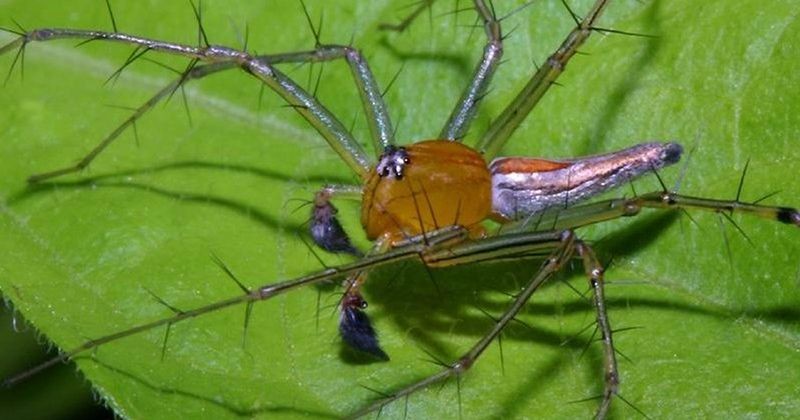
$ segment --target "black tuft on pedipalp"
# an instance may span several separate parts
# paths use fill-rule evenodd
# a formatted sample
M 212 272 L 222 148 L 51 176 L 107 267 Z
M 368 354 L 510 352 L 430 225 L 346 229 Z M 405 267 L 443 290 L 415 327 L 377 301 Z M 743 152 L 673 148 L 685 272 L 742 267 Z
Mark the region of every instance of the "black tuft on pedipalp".
M 337 210 L 330 201 L 317 199 L 314 204 L 312 211 L 312 215 L 309 227 L 309 231 L 315 243 L 321 248 L 327 251 L 335 253 L 345 253 L 360 257 L 364 254 L 353 246 L 347 234 L 336 217 Z
M 368 317 L 361 309 L 366 307 L 366 302 L 358 296 L 345 296 L 342 305 L 339 328 L 340 335 L 344 342 L 351 348 L 371 355 L 381 360 L 389 360 L 389 356 L 380 347 L 376 332 L 372 326 Z

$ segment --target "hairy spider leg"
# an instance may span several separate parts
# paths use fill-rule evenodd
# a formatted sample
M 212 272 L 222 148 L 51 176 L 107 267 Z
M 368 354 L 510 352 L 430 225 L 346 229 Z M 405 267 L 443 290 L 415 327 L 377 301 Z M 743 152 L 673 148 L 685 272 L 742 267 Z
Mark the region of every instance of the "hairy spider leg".
M 508 233 L 479 241 L 463 243 L 446 250 L 431 250 L 420 256 L 427 265 L 437 267 L 458 264 L 472 263 L 511 256 L 540 256 L 550 248 L 552 252 L 521 292 L 516 297 L 490 330 L 463 355 L 449 364 L 442 364 L 442 370 L 396 391 L 381 392 L 380 397 L 370 404 L 351 414 L 348 418 L 358 418 L 381 410 L 385 406 L 434 384 L 455 377 L 457 381 L 478 359 L 489 345 L 518 313 L 539 286 L 564 266 L 565 262 L 575 253 L 581 258 L 593 295 L 592 301 L 596 311 L 596 320 L 603 348 L 604 387 L 595 416 L 600 419 L 606 418 L 614 396 L 619 396 L 619 377 L 612 332 L 604 298 L 604 270 L 591 247 L 576 237 L 574 229 L 592 224 L 624 217 L 631 217 L 639 214 L 643 208 L 666 209 L 695 209 L 727 214 L 740 213 L 752 215 L 800 227 L 800 213 L 796 208 L 768 206 L 741 202 L 737 200 L 716 200 L 685 196 L 664 190 L 649 193 L 629 199 L 613 199 L 549 212 L 533 226 L 529 221 L 510 223 Z M 537 241 L 528 242 L 530 234 L 537 235 Z M 544 231 L 530 233 L 543 227 Z M 553 226 L 553 230 L 546 230 L 548 226 Z
M 0 55 L 18 49 L 22 51 L 30 42 L 63 39 L 73 39 L 114 41 L 136 46 L 142 52 L 135 52 L 123 67 L 150 50 L 187 57 L 192 59 L 186 71 L 177 79 L 162 89 L 142 105 L 116 129 L 105 138 L 75 165 L 31 176 L 28 181 L 36 182 L 82 170 L 125 130 L 162 99 L 168 97 L 179 87 L 191 79 L 198 79 L 223 70 L 238 67 L 256 77 L 278 94 L 313 126 L 351 169 L 364 180 L 374 162 L 339 120 L 312 95 L 273 66 L 282 63 L 309 63 L 345 59 L 354 77 L 367 118 L 372 140 L 377 154 L 394 143 L 392 125 L 379 88 L 366 60 L 358 50 L 350 46 L 317 44 L 314 50 L 270 55 L 252 55 L 246 52 L 226 47 L 211 45 L 198 47 L 155 40 L 123 33 L 59 28 L 42 28 L 28 31 L 0 48 Z M 199 62 L 210 63 L 198 66 Z
M 96 348 L 110 342 L 161 326 L 170 326 L 178 322 L 231 306 L 268 299 L 292 290 L 309 285 L 332 280 L 394 262 L 417 258 L 428 247 L 451 243 L 454 239 L 464 235 L 463 228 L 452 227 L 434 233 L 423 241 L 416 237 L 390 251 L 336 267 L 330 267 L 316 273 L 281 282 L 269 284 L 248 291 L 247 293 L 190 310 L 180 312 L 171 317 L 160 319 L 112 334 L 88 341 L 49 360 L 27 371 L 4 379 L 1 386 L 11 386 L 61 362 L 69 360 L 76 355 Z
M 581 21 L 569 7 L 565 0 L 561 0 L 575 21 L 576 26 L 568 35 L 556 51 L 552 54 L 548 58 L 497 118 L 492 121 L 488 129 L 475 146 L 488 160 L 496 157 L 509 138 L 563 72 L 570 60 L 589 37 L 593 31 L 616 32 L 614 31 L 598 29 L 595 25 L 609 3 L 609 0 L 597 0 L 584 18 Z
M 492 123 L 476 145 L 476 149 L 489 160 L 496 156 L 509 138 L 563 72 L 571 59 L 594 31 L 615 33 L 619 31 L 597 28 L 595 24 L 607 7 L 609 0 L 597 0 L 591 9 L 583 19 L 579 19 L 566 2 L 561 0 L 577 25 L 566 37 L 560 46 L 531 77 L 527 83 Z M 464 138 L 477 111 L 479 103 L 487 94 L 492 77 L 501 63 L 503 52 L 503 35 L 500 23 L 502 19 L 496 16 L 493 7 L 480 0 L 474 0 L 474 8 L 482 22 L 487 39 L 481 59 L 474 70 L 470 83 L 466 87 L 441 132 L 438 138 L 459 141 Z M 407 17 L 398 25 L 383 25 L 383 29 L 402 31 L 426 8 L 431 7 L 433 0 L 423 2 Z
M 602 403 L 596 414 L 597 418 L 604 418 L 610 406 L 612 396 L 617 393 L 618 385 L 617 365 L 612 340 L 611 329 L 605 310 L 603 294 L 602 268 L 589 247 L 577 239 L 572 229 L 559 232 L 554 231 L 541 234 L 540 242 L 518 248 L 508 243 L 504 251 L 511 249 L 515 252 L 522 251 L 530 252 L 535 250 L 540 252 L 550 248 L 554 249 L 543 263 L 489 331 L 482 337 L 466 352 L 450 364 L 443 364 L 440 371 L 399 390 L 388 394 L 348 416 L 347 418 L 358 418 L 380 410 L 385 406 L 397 400 L 408 396 L 433 384 L 455 377 L 460 382 L 460 376 L 470 369 L 489 346 L 518 314 L 531 298 L 534 292 L 564 266 L 576 252 L 583 258 L 586 271 L 590 276 L 590 283 L 594 292 L 598 324 L 601 330 L 604 353 L 605 384 Z M 439 255 L 434 253 L 423 257 L 426 263 L 431 264 L 442 263 L 436 259 Z M 450 259 L 451 255 L 446 253 L 441 256 L 445 259 Z M 472 254 L 479 258 L 480 254 Z
M 440 133 L 439 138 L 448 140 L 461 141 L 466 134 L 470 124 L 474 118 L 477 110 L 478 104 L 486 95 L 492 78 L 500 64 L 503 52 L 503 39 L 500 22 L 497 18 L 493 7 L 488 6 L 483 0 L 474 0 L 474 8 L 483 24 L 484 30 L 487 38 L 482 57 L 475 68 L 470 82 L 465 89 Z
M 613 396 L 617 391 L 617 375 L 610 327 L 602 297 L 602 268 L 587 246 L 575 237 L 573 230 L 588 225 L 639 214 L 642 208 L 669 209 L 684 209 L 695 208 L 704 211 L 748 214 L 800 227 L 800 212 L 794 208 L 744 203 L 737 200 L 718 200 L 697 198 L 666 191 L 656 191 L 633 198 L 607 200 L 549 212 L 532 225 L 528 220 L 510 223 L 504 234 L 477 241 L 466 241 L 470 232 L 461 227 L 453 226 L 398 242 L 393 249 L 367 256 L 361 260 L 290 280 L 264 285 L 237 296 L 140 325 L 86 342 L 26 371 L 5 379 L 1 385 L 9 386 L 24 380 L 45 369 L 103 345 L 144 331 L 163 326 L 168 327 L 179 322 L 231 306 L 269 299 L 278 295 L 309 285 L 366 272 L 372 269 L 403 261 L 419 260 L 429 267 L 443 267 L 509 258 L 550 256 L 526 288 L 527 296 L 519 295 L 492 329 L 466 355 L 436 374 L 396 391 L 355 413 L 364 415 L 437 382 L 462 373 L 474 364 L 488 345 L 502 330 L 539 285 L 561 266 L 568 256 L 575 252 L 583 259 L 595 294 L 594 304 L 598 312 L 598 321 L 603 335 L 605 388 L 599 414 L 606 412 Z

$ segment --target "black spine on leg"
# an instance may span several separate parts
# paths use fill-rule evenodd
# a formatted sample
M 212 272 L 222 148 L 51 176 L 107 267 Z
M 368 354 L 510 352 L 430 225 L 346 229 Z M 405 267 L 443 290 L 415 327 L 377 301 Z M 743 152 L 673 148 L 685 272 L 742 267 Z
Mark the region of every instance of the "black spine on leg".
M 347 294 L 342 301 L 342 309 L 339 327 L 340 334 L 345 343 L 352 348 L 359 351 L 364 352 L 383 360 L 389 360 L 389 357 L 380 347 L 376 332 L 372 326 L 368 317 L 362 310 L 366 306 L 366 302 L 359 296 L 355 294 Z

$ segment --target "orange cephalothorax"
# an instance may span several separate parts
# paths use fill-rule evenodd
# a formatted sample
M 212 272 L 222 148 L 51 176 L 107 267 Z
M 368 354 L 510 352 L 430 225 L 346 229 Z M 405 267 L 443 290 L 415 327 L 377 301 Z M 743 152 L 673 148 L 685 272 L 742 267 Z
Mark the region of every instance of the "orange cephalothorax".
M 386 168 L 387 162 L 379 164 L 378 170 L 372 171 L 365 185 L 362 201 L 361 221 L 369 239 L 385 236 L 394 241 L 442 227 L 455 224 L 471 227 L 486 219 L 491 214 L 491 176 L 486 163 L 480 154 L 471 148 L 460 143 L 446 140 L 432 140 L 415 143 L 405 148 L 404 153 L 387 165 L 398 163 L 397 167 Z

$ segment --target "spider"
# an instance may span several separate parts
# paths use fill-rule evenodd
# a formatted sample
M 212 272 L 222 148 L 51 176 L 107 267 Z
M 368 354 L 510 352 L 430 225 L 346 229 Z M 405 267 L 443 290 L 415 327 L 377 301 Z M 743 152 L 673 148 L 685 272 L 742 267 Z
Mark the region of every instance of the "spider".
M 275 346 L 275 328 L 280 329 L 283 334 L 286 334 L 289 337 L 285 339 L 287 342 L 295 343 L 296 346 L 309 340 L 309 336 L 313 336 L 313 328 L 311 328 L 312 331 L 307 337 L 300 337 L 304 330 L 302 325 L 297 325 L 297 319 L 309 319 L 308 317 L 304 318 L 300 314 L 292 314 L 292 311 L 309 311 L 307 299 L 287 296 L 283 302 L 283 319 L 291 319 L 291 329 L 287 329 L 288 327 L 280 323 L 270 323 L 270 320 L 262 321 L 265 316 L 258 317 L 257 313 L 259 309 L 254 309 L 256 312 L 253 319 L 259 321 L 259 329 L 264 329 L 260 332 L 254 332 L 255 328 L 251 327 L 247 338 L 250 342 L 246 348 L 247 352 L 235 348 L 228 351 L 223 355 L 229 359 L 214 359 L 214 366 L 206 366 L 201 369 L 206 374 L 207 377 L 213 378 L 220 378 L 222 375 L 222 371 L 225 370 L 225 375 L 231 375 L 230 371 L 217 366 L 223 364 L 226 368 L 231 368 L 235 372 L 236 369 L 232 365 L 236 364 L 238 360 L 241 361 L 241 357 L 236 357 L 236 354 L 230 354 L 240 351 L 246 355 L 248 351 L 249 353 L 255 353 L 253 348 L 254 345 L 259 346 L 253 343 L 259 343 L 264 346 Z M 162 286 L 158 288 L 159 296 L 172 303 L 175 299 L 185 298 L 185 290 L 193 288 L 203 295 L 206 299 L 198 299 L 197 302 L 207 302 L 209 298 L 217 298 L 224 293 L 230 294 L 230 289 L 226 287 L 224 292 L 216 289 L 199 290 L 200 288 L 205 286 L 200 286 L 195 283 L 197 278 L 203 278 L 208 276 L 206 267 L 208 265 L 196 264 L 200 266 L 194 269 L 181 272 L 177 279 L 175 275 L 170 276 L 166 274 L 157 274 L 152 276 L 162 282 L 164 278 L 170 278 L 173 282 L 166 287 Z M 196 354 L 208 354 L 196 347 L 201 340 L 205 348 L 212 349 L 219 345 L 220 342 L 230 343 L 231 341 L 237 341 L 232 337 L 237 334 L 220 335 L 209 340 L 208 334 L 203 331 L 211 331 L 211 329 L 204 329 L 202 324 L 203 321 L 198 321 L 200 325 L 193 325 L 191 330 L 200 331 L 199 333 L 202 337 L 196 337 L 196 340 L 192 340 L 193 337 L 186 337 L 186 335 L 194 334 L 188 328 L 185 328 L 181 332 L 181 343 L 179 347 L 177 344 L 170 346 L 166 355 L 167 360 L 175 361 L 176 358 L 179 359 L 183 352 L 197 352 Z M 146 293 L 137 293 L 138 286 L 132 287 L 126 292 L 134 295 L 141 294 L 141 299 L 136 301 L 129 301 L 129 303 L 125 303 L 122 296 L 115 296 L 113 302 L 108 303 L 112 309 L 117 311 L 138 311 L 137 314 L 131 314 L 129 319 L 123 324 L 121 320 L 121 324 L 116 327 L 120 328 L 130 325 L 130 319 L 151 319 L 159 314 L 163 314 L 163 307 L 148 302 L 149 296 Z M 266 246 L 262 245 L 265 248 L 252 250 L 256 256 L 263 257 L 266 255 L 269 260 L 271 258 L 272 260 L 260 263 L 259 265 L 246 269 L 249 274 L 243 276 L 242 269 L 238 267 L 241 265 L 249 265 L 248 263 L 255 265 L 255 260 L 247 260 L 246 258 L 244 263 L 236 264 L 239 276 L 243 278 L 263 278 L 266 275 L 275 277 L 285 277 L 293 273 L 279 273 L 266 269 L 263 267 L 274 265 L 274 255 L 272 255 L 275 251 L 273 249 L 266 250 Z M 216 240 L 219 238 L 215 238 L 213 241 L 193 238 L 191 237 L 185 238 L 186 241 L 179 241 L 184 247 L 187 241 L 191 244 L 194 240 L 200 243 L 200 248 L 209 249 L 211 247 L 221 254 L 226 261 L 230 260 L 230 255 L 236 255 L 242 251 L 233 245 L 240 245 L 240 242 L 257 244 L 258 240 L 254 238 L 240 239 L 239 237 L 235 242 L 230 240 L 227 243 L 231 248 L 227 248 L 224 241 L 221 242 Z M 169 187 L 182 191 L 180 181 L 175 181 L 176 184 L 163 187 L 163 184 L 159 183 L 155 184 L 162 188 L 162 191 L 148 183 L 145 177 L 145 182 L 141 182 L 141 174 L 134 174 L 137 177 L 128 186 L 121 186 L 118 197 L 123 199 L 122 197 L 130 197 L 131 190 L 141 189 L 144 193 L 169 195 L 170 192 Z M 374 386 L 375 383 L 382 384 L 383 380 L 390 377 L 386 373 L 390 371 L 392 366 L 388 364 L 386 366 L 376 366 L 377 365 L 361 366 L 361 367 L 344 366 L 349 370 L 354 370 L 358 372 L 365 372 L 365 369 L 369 369 L 377 379 L 375 382 L 368 384 L 374 388 L 381 388 Z M 330 353 L 329 342 L 331 337 L 325 337 L 322 341 L 327 345 L 318 352 L 311 353 L 326 359 L 324 359 L 323 369 L 328 371 L 329 374 L 331 371 L 337 371 L 335 359 L 336 355 L 333 355 L 333 358 L 328 353 Z M 342 388 L 328 384 L 325 386 L 311 386 L 318 390 L 317 392 L 327 392 L 328 394 L 323 394 L 321 400 L 325 401 L 326 404 L 331 404 L 331 402 L 335 402 L 337 397 L 341 397 Z M 121 373 L 123 376 L 126 372 L 114 371 L 115 366 L 120 366 L 112 359 L 107 358 L 109 354 L 105 348 L 100 348 L 99 355 L 102 356 L 101 359 L 107 364 L 104 366 L 96 367 L 94 369 L 97 375 L 101 375 L 103 373 L 98 371 L 106 370 L 111 371 L 110 374 L 116 374 L 119 376 Z M 259 378 L 259 381 L 251 380 L 250 386 L 264 388 L 268 386 L 276 387 L 279 385 L 292 390 L 291 385 L 286 383 L 286 381 L 279 381 L 270 377 L 273 375 L 266 375 Z M 173 194 L 177 196 L 180 195 L 186 203 L 202 202 L 216 203 L 216 205 L 225 207 L 227 205 L 228 207 L 236 207 L 228 205 L 230 204 L 222 200 L 215 200 L 213 194 L 212 197 L 201 195 L 200 197 L 192 196 L 191 194 Z M 107 332 L 109 330 L 109 325 L 102 322 L 95 325 L 93 330 L 88 321 L 84 319 L 81 323 L 83 329 L 85 327 L 88 333 L 81 333 L 82 336 L 85 335 L 96 336 L 97 334 Z M 161 378 L 159 384 L 156 388 L 163 393 L 171 390 L 181 391 L 183 388 L 180 387 L 180 378 L 165 381 Z M 253 369 L 256 366 L 269 370 L 271 367 L 273 370 L 279 363 L 273 360 L 250 360 L 250 363 L 253 363 L 248 370 Z M 550 391 L 555 393 L 550 395 L 537 393 L 536 399 L 553 400 L 560 408 L 563 408 L 563 395 L 559 395 L 557 391 Z M 412 286 L 410 283 L 403 283 L 406 287 L 401 288 L 400 290 L 394 290 L 391 294 L 393 297 L 392 300 L 402 301 L 404 298 L 403 293 L 409 293 L 408 287 L 419 287 L 420 288 L 425 286 L 419 286 L 419 283 L 414 283 L 416 286 Z M 386 302 L 387 299 L 384 297 L 383 302 L 377 297 L 368 297 L 373 307 L 371 313 L 373 317 L 376 315 L 375 307 L 380 308 L 380 303 L 386 305 L 388 312 L 392 308 L 392 305 L 397 305 L 390 302 Z M 473 310 L 469 318 L 473 320 L 471 322 L 476 322 L 481 325 L 486 326 L 492 323 L 492 320 Z M 149 232 L 140 232 L 140 235 L 137 235 L 136 238 L 144 243 L 147 243 L 147 240 L 158 243 L 166 240 L 157 236 L 156 237 L 147 236 Z M 423 290 L 421 295 L 417 294 L 411 295 L 420 299 L 420 296 L 429 296 L 427 302 L 437 302 L 436 291 L 429 287 L 428 290 Z M 471 387 L 469 386 L 469 379 L 467 379 L 467 385 L 465 385 L 463 392 L 466 394 L 462 398 L 464 404 L 470 404 L 470 401 L 480 401 L 476 396 L 478 394 L 473 394 L 471 398 L 468 393 Z M 164 264 L 167 262 L 166 260 L 159 262 L 157 257 L 156 261 L 149 260 L 146 262 L 141 260 L 131 262 L 131 265 L 135 266 L 150 266 Z M 116 269 L 111 269 L 102 279 L 106 281 L 112 281 L 120 272 L 128 267 L 117 267 Z M 52 194 L 58 194 L 57 190 L 66 190 L 69 191 L 70 186 L 72 186 L 75 190 L 80 190 L 80 185 L 70 185 L 70 184 L 57 185 L 55 188 L 51 188 L 49 191 Z M 145 387 L 150 383 L 147 380 L 150 374 L 141 374 L 146 376 L 130 376 L 131 382 L 145 385 Z M 289 163 L 275 162 L 277 168 L 276 172 L 287 171 L 292 174 L 294 170 Z M 458 281 L 458 277 L 465 275 L 462 271 L 459 276 L 453 276 L 446 280 L 439 278 L 436 283 L 441 286 Z M 756 244 L 764 244 L 764 246 L 771 248 L 769 245 L 774 245 L 774 241 L 769 241 L 765 239 L 771 236 L 768 234 L 760 238 L 763 238 L 763 241 L 759 241 L 759 238 L 756 237 L 753 239 Z M 403 316 L 413 316 L 413 309 L 406 308 L 402 306 L 394 306 L 394 308 L 401 311 L 398 313 Z M 389 352 L 395 359 L 393 363 L 403 365 L 403 355 L 397 355 L 397 352 L 391 350 L 391 346 Z M 303 173 L 313 177 L 314 171 L 307 169 L 307 166 L 315 165 L 318 160 L 311 159 L 310 163 L 299 163 L 307 165 L 304 169 Z M 139 165 L 139 167 L 146 167 L 154 164 L 152 161 L 144 160 L 137 162 L 134 160 L 131 165 Z M 203 388 L 201 386 L 200 391 L 186 397 L 187 400 L 193 400 L 209 393 L 202 393 Z M 114 183 L 103 184 L 102 182 L 97 183 L 98 190 L 111 189 L 113 191 Z M 265 217 L 254 210 L 258 209 L 245 209 L 252 210 L 253 216 L 263 222 L 268 222 L 269 218 Z M 413 364 L 418 364 L 419 351 L 405 359 L 407 365 L 409 361 L 413 361 Z M 63 163 L 63 154 L 68 152 L 59 151 L 58 157 L 62 159 L 57 161 L 53 160 L 51 166 L 55 167 Z M 465 343 L 474 341 L 476 337 L 472 334 L 479 334 L 478 332 L 467 332 L 466 340 L 463 341 Z M 535 363 L 527 362 L 525 365 L 526 369 L 536 373 L 538 371 Z M 206 187 L 213 185 L 216 187 L 218 182 L 221 185 L 225 182 L 221 179 L 214 179 L 213 181 L 206 181 Z M 402 337 L 401 334 L 405 333 L 407 327 L 405 325 L 408 325 L 398 321 L 399 328 L 398 337 Z M 443 350 L 441 352 L 432 352 L 440 358 L 442 354 L 456 355 L 459 354 L 454 348 L 452 353 Z M 180 405 L 181 409 L 186 409 L 191 412 L 192 408 L 190 402 L 182 401 Z M 237 409 L 245 411 L 249 406 L 230 404 L 228 408 Z M 453 399 L 452 393 L 446 396 L 443 395 L 439 397 L 431 396 L 432 401 L 437 401 L 438 398 L 444 399 Z M 135 356 L 131 354 L 120 357 L 147 357 L 147 360 L 153 361 L 152 354 Z M 255 182 L 250 180 L 254 188 L 259 188 L 262 191 L 265 189 L 261 182 Z M 219 146 L 220 142 L 224 139 L 216 138 L 214 142 L 209 142 L 208 147 Z M 411 334 L 417 334 L 413 336 L 424 340 L 427 336 L 423 330 L 423 332 L 414 333 L 413 331 Z M 315 407 L 320 405 L 312 400 L 304 400 L 303 402 L 309 403 L 305 407 Z M 498 310 L 504 306 L 508 299 L 500 299 L 496 305 Z M 269 409 L 281 408 L 280 406 L 276 407 L 272 405 L 263 405 L 260 408 L 267 412 Z M 436 132 L 436 129 L 427 127 L 417 129 L 421 132 Z M 560 124 L 559 128 L 568 130 L 572 128 L 573 122 L 569 124 Z M 159 342 L 161 332 L 150 337 L 152 342 Z M 696 346 L 701 344 L 694 344 L 693 343 L 682 343 L 684 346 L 690 347 L 692 350 L 696 350 Z M 206 217 L 210 217 L 212 212 L 204 212 L 196 218 L 202 219 Z M 533 336 L 531 333 L 517 332 L 518 337 L 529 337 Z M 498 371 L 499 363 L 493 365 L 490 362 L 488 368 L 494 371 Z M 492 374 L 500 375 L 496 373 L 487 373 L 485 369 L 474 374 L 479 375 L 492 375 Z M 272 206 L 279 206 L 281 202 L 286 200 L 275 199 L 270 205 Z M 534 270 L 538 267 L 537 265 L 530 265 L 526 267 L 528 275 L 530 275 L 530 270 Z M 228 327 L 237 321 L 231 319 L 226 319 L 224 325 Z M 583 81 L 577 77 L 568 86 L 573 86 Z M 635 321 L 634 324 L 643 324 L 646 326 L 651 326 L 649 321 Z M 423 325 L 427 325 L 429 328 L 436 328 L 438 324 L 435 321 Z M 66 319 L 67 325 L 73 325 L 71 328 L 75 328 L 74 325 L 78 321 Z M 724 254 L 724 247 L 715 247 L 715 252 Z M 178 307 L 191 306 L 196 302 L 181 303 Z M 505 339 L 506 352 L 512 351 L 509 348 L 509 339 Z M 73 278 L 91 274 L 90 273 L 78 273 L 73 275 Z M 156 289 L 157 282 L 149 283 L 148 288 Z M 272 358 L 274 357 L 286 357 L 286 356 L 276 355 L 274 352 L 270 352 L 269 355 Z M 20 302 L 24 302 L 24 291 L 20 292 Z M 279 231 L 286 228 L 279 223 L 273 223 L 278 226 Z M 86 200 L 91 200 L 89 197 L 82 196 L 80 200 L 86 203 Z M 380 286 L 372 286 L 379 281 L 374 280 L 370 282 L 370 287 L 380 287 Z M 383 342 L 391 344 L 391 338 L 385 337 Z M 488 364 L 486 361 L 479 363 L 475 368 L 477 371 L 482 364 Z M 241 188 L 241 184 L 234 184 L 236 187 L 229 187 L 235 190 Z M 452 410 L 456 406 L 455 404 L 446 404 L 446 406 Z M 291 356 L 295 353 L 292 352 L 297 350 L 287 349 L 287 353 Z M 528 347 L 525 347 L 524 353 L 530 352 L 530 343 L 528 343 Z M 160 345 L 149 344 L 157 349 L 155 351 L 160 351 Z M 341 385 L 350 387 L 354 386 L 354 381 L 350 381 L 347 385 Z M 227 156 L 222 156 L 221 159 L 223 162 L 231 158 Z M 223 231 L 231 230 L 231 226 L 226 226 L 222 228 Z M 669 258 L 670 261 L 680 261 L 679 257 Z M 430 124 L 431 127 L 436 124 L 436 122 L 426 122 L 421 124 Z M 136 254 L 135 250 L 129 254 L 134 256 L 132 259 L 136 260 Z M 402 412 L 402 404 L 395 404 L 400 408 L 394 408 Z M 259 333 L 263 335 L 265 330 L 269 331 L 269 334 L 266 334 L 267 337 L 260 336 Z M 513 385 L 509 383 L 503 384 L 513 390 Z M 151 223 L 157 223 L 157 216 L 152 218 Z M 691 178 L 694 168 L 690 169 L 688 177 Z M 560 9 L 560 16 L 564 17 L 564 9 Z M 126 208 L 127 206 L 119 206 L 116 210 L 120 210 Z M 507 353 L 505 355 L 506 359 L 511 359 L 512 356 Z M 343 83 L 331 83 L 335 86 L 342 86 Z M 477 281 L 470 282 L 469 286 L 475 286 Z M 375 60 L 371 60 L 373 67 L 377 67 Z M 308 260 L 308 264 L 314 264 L 313 258 Z M 509 332 L 510 337 L 513 340 L 514 331 Z M 294 194 L 283 192 L 283 197 Z M 561 316 L 563 320 L 569 317 L 562 313 Z M 72 342 L 82 341 L 83 337 L 79 339 L 73 339 Z M 522 354 L 517 354 L 516 357 L 524 358 L 525 356 Z M 774 250 L 769 255 L 770 257 L 775 257 Z M 565 29 L 558 37 L 563 38 L 563 33 L 566 33 Z M 252 356 L 253 359 L 259 359 L 259 357 L 255 354 Z M 102 201 L 106 201 L 110 199 L 110 197 L 104 197 Z M 720 264 L 723 267 L 725 266 L 724 258 Z M 50 298 L 54 302 L 58 299 L 52 296 Z M 80 223 L 80 218 L 70 220 L 76 220 L 76 223 Z M 635 383 L 634 380 L 630 380 L 626 384 Z M 286 49 L 297 48 L 297 46 L 290 46 Z M 569 70 L 580 66 L 572 65 Z M 282 246 L 285 247 L 291 246 L 286 244 L 284 241 Z M 412 85 L 419 90 L 419 84 Z M 275 153 L 274 147 L 268 153 Z M 295 369 L 294 377 L 297 377 L 296 369 L 297 367 L 291 369 Z M 307 385 L 304 383 L 302 389 L 307 389 Z M 141 136 L 145 139 L 149 137 L 146 134 Z M 610 55 L 605 57 L 605 60 L 610 60 Z M 170 265 L 173 263 L 173 258 L 169 259 Z M 418 277 L 425 276 L 419 273 L 415 276 Z M 740 279 L 748 278 L 740 274 Z M 453 293 L 453 289 L 445 289 L 451 293 Z M 612 320 L 617 320 L 612 312 Z M 479 411 L 469 411 L 469 413 L 479 413 Z M 215 150 L 213 153 L 221 153 L 218 151 L 218 147 Z M 31 172 L 30 166 L 28 166 L 27 173 Z M 141 277 L 143 275 L 141 273 L 134 277 Z M 279 186 L 278 195 L 282 194 Z M 97 284 L 94 287 L 102 287 L 104 286 Z M 334 18 L 328 18 L 328 21 L 333 21 Z M 693 132 L 689 136 L 696 135 L 696 132 Z M 584 395 L 589 395 L 591 393 L 587 391 Z M 216 348 L 230 348 L 230 346 L 227 347 L 216 347 Z M 364 394 L 369 395 L 369 392 L 364 391 Z M 305 304 L 298 304 L 297 302 L 304 302 Z M 381 327 L 381 330 L 385 331 L 385 327 Z M 141 352 L 141 348 L 137 349 L 137 352 Z M 127 153 L 132 156 L 136 153 Z M 752 238 L 753 233 L 748 231 Z M 98 312 L 102 312 L 103 309 L 98 309 Z M 396 344 L 394 347 L 403 347 Z M 292 366 L 292 363 L 283 366 Z M 363 394 L 361 399 L 362 403 L 364 399 Z M 404 92 L 412 87 L 402 90 Z M 732 252 L 737 251 L 734 244 L 734 250 Z M 497 294 L 493 295 L 495 298 L 498 298 Z M 138 188 L 142 186 L 143 183 L 145 188 Z M 454 99 L 456 95 L 450 95 Z M 744 252 L 752 252 L 745 249 Z M 195 263 L 197 260 L 193 259 L 192 262 Z M 428 366 L 428 372 L 432 369 Z M 232 377 L 238 377 L 234 373 Z M 327 389 L 327 391 L 321 391 L 321 389 Z M 419 118 L 419 115 L 415 115 L 414 117 Z M 320 93 L 321 96 L 324 95 L 324 92 Z M 704 341 L 702 345 L 708 344 Z M 252 143 L 259 143 L 253 140 Z M 537 299 L 535 296 L 534 305 Z M 196 114 L 199 110 L 194 110 Z M 215 178 L 217 178 L 218 174 L 215 174 Z M 761 225 L 751 225 L 751 226 L 761 226 Z M 353 229 L 348 229 L 351 233 Z M 97 278 L 93 278 L 98 283 Z M 180 145 L 180 139 L 177 140 Z M 656 258 L 655 256 L 650 256 L 652 258 Z M 55 336 L 60 333 L 54 333 Z M 564 336 L 568 336 L 569 334 L 564 334 Z M 174 343 L 175 337 L 171 343 Z M 594 370 L 596 383 L 596 374 Z M 294 397 L 302 399 L 303 397 Z M 291 398 L 285 401 L 291 401 Z M 690 251 L 688 254 L 693 255 Z M 305 375 L 299 374 L 300 377 Z M 126 156 L 126 160 L 130 158 Z M 217 212 L 218 208 L 214 208 Z M 207 220 L 203 220 L 203 222 L 207 222 Z M 187 221 L 187 223 L 191 223 L 191 221 Z M 226 236 L 230 236 L 229 232 Z M 492 290 L 491 286 L 488 290 Z M 401 359 L 399 361 L 397 359 L 399 357 Z M 151 366 L 159 366 L 159 365 L 151 365 Z M 150 369 L 158 369 L 158 367 Z M 732 184 L 735 187 L 735 182 Z M 680 240 L 677 243 L 682 243 Z M 789 256 L 793 253 L 788 253 Z M 627 385 L 628 388 L 632 385 Z M 406 111 L 410 113 L 413 111 Z M 281 156 L 282 158 L 289 158 Z M 140 182 L 138 185 L 136 181 Z M 194 330 L 196 326 L 198 329 Z M 524 342 L 518 338 L 516 339 Z M 219 406 L 215 408 L 220 409 Z M 379 302 L 376 306 L 375 303 Z M 603 96 L 599 94 L 597 96 Z M 439 104 L 437 106 L 443 106 Z M 258 181 L 264 181 L 260 179 Z M 126 200 L 130 198 L 124 198 Z M 110 226 L 114 226 L 112 223 Z M 259 245 L 255 245 L 257 248 Z M 795 268 L 793 265 L 791 268 Z M 439 313 L 435 313 L 437 316 Z M 305 330 L 308 331 L 308 327 Z M 596 368 L 596 365 L 592 366 Z M 92 369 L 90 366 L 88 369 Z M 401 382 L 399 379 L 397 382 Z M 291 394 L 289 391 L 287 394 Z M 239 232 L 238 228 L 236 231 Z M 87 251 L 84 249 L 83 252 Z M 52 213 L 50 215 L 52 218 Z M 151 277 L 148 275 L 146 277 Z M 294 299 L 299 299 L 296 301 Z M 380 316 L 380 311 L 378 314 Z M 108 309 L 108 306 L 105 309 Z M 124 56 L 122 58 L 124 60 Z

